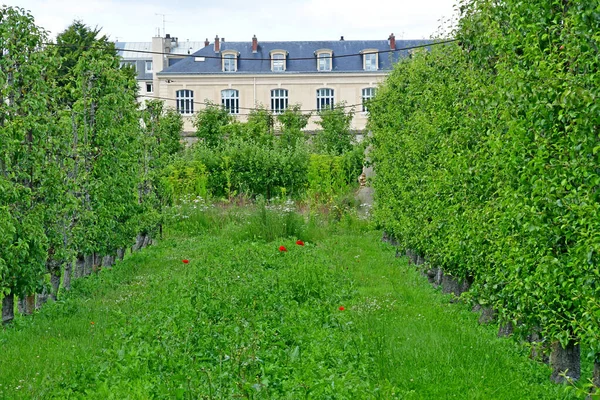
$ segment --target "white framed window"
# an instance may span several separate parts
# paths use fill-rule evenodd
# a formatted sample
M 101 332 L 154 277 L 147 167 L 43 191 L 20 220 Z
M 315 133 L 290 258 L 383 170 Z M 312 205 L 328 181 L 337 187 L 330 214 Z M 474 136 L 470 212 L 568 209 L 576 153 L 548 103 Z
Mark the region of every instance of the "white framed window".
M 368 100 L 372 99 L 375 95 L 376 88 L 371 87 L 369 88 L 363 88 L 362 91 L 362 111 L 364 112 L 368 112 L 368 110 L 366 104 Z
M 192 90 L 183 89 L 176 91 L 176 103 L 177 111 L 184 115 L 188 115 L 193 114 L 194 110 L 194 95 Z
M 230 114 L 239 114 L 239 91 L 234 89 L 227 89 L 221 91 L 222 102 L 222 106 L 227 109 Z
M 230 51 L 228 52 L 223 52 L 222 57 L 222 68 L 223 72 L 236 72 L 237 70 L 237 56 L 238 56 L 237 52 L 234 52 Z
M 273 52 L 271 56 L 272 67 L 272 71 L 275 72 L 282 72 L 286 70 L 286 54 L 283 52 Z
M 288 105 L 288 89 L 272 89 L 271 92 L 271 109 L 274 114 L 281 114 L 287 109 Z
M 331 71 L 332 69 L 332 58 L 333 52 L 330 50 L 319 50 L 316 52 L 317 58 L 317 70 L 320 71 Z
M 333 108 L 335 100 L 334 95 L 334 90 L 327 88 L 317 89 L 317 110 L 320 111 L 328 108 L 331 109 Z
M 153 83 L 151 82 L 146 82 L 146 92 L 149 93 L 153 93 Z
M 378 69 L 378 53 L 373 52 L 363 53 L 364 69 L 366 71 L 377 71 Z
M 153 62 L 151 61 L 145 61 L 145 72 L 148 73 L 152 73 L 153 71 Z
M 285 71 L 285 58 L 283 54 L 278 53 L 273 55 L 273 70 L 274 72 L 278 72 Z

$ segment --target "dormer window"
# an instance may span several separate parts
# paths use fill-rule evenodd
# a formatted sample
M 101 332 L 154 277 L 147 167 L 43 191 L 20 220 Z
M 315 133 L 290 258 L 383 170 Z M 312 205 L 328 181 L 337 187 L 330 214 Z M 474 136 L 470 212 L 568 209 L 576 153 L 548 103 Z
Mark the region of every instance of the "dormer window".
M 273 72 L 282 72 L 286 70 L 286 60 L 287 52 L 286 52 L 282 50 L 273 50 L 275 51 L 271 51 L 271 68 Z
M 369 50 L 364 50 L 361 52 L 363 55 L 363 69 L 366 71 L 377 71 L 378 69 L 378 54 L 376 49 L 367 49 Z
M 317 70 L 320 71 L 331 71 L 332 69 L 332 58 L 333 52 L 330 50 L 319 50 L 316 52 L 317 60 Z
M 238 53 L 234 51 L 224 51 L 222 54 L 222 66 L 223 72 L 236 72 L 237 70 L 237 61 Z

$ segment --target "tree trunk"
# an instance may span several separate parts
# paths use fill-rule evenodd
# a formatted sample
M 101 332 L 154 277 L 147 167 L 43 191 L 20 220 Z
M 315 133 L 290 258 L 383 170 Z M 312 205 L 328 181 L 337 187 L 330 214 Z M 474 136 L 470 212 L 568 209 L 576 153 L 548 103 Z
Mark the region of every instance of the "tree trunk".
M 425 258 L 417 254 L 416 256 L 415 263 L 417 265 L 423 265 L 425 262 Z
M 527 340 L 531 343 L 531 349 L 530 358 L 534 360 L 538 360 L 549 365 L 548 348 L 543 339 L 539 333 L 539 328 L 534 328 L 533 332 L 527 336 Z
M 58 292 L 58 287 L 60 283 L 61 266 L 62 263 L 58 260 L 49 257 L 48 261 L 46 262 L 46 266 L 47 270 L 50 275 L 51 284 L 51 288 L 49 293 L 45 290 L 38 298 L 41 306 L 47 300 L 48 296 L 55 300 Z M 36 308 L 40 309 L 39 307 L 36 303 Z M 44 294 L 47 297 L 44 300 Z
M 14 293 L 9 294 L 5 295 L 2 301 L 2 324 L 7 324 L 11 322 L 14 318 Z
M 24 315 L 32 315 L 35 309 L 35 294 L 30 294 L 25 297 L 25 302 Z
M 59 285 L 60 287 L 61 264 L 59 264 L 57 269 L 52 272 L 51 275 L 50 281 L 51 285 L 51 291 L 50 296 L 52 300 L 56 301 L 58 297 Z M 66 269 L 65 267 L 65 271 L 66 273 Z
M 594 363 L 594 367 L 593 374 L 592 382 L 595 388 L 595 393 L 599 392 L 600 384 L 600 360 L 599 362 L 597 358 Z
M 143 246 L 144 248 L 150 246 L 152 244 L 152 240 L 150 234 L 146 234 L 145 236 L 144 234 L 144 239 Z
M 80 278 L 84 276 L 85 276 L 85 272 L 86 258 L 83 254 L 78 254 L 76 259 L 75 266 L 75 278 Z
M 100 268 L 102 265 L 102 261 L 103 257 L 98 253 L 94 253 L 93 256 L 93 265 L 92 270 L 93 272 L 97 272 Z
M 480 325 L 481 324 L 486 324 L 490 323 L 494 321 L 496 317 L 496 313 L 494 309 L 490 307 L 482 307 L 482 313 L 478 321 Z
M 468 279 L 464 279 L 461 281 L 451 275 L 443 273 L 441 280 L 442 292 L 446 294 L 452 294 L 458 297 L 463 293 L 469 290 L 470 284 Z
M 514 328 L 512 322 L 508 322 L 504 324 L 501 324 L 499 327 L 498 337 L 507 337 L 513 334 L 514 330 Z
M 106 255 L 108 256 L 103 257 L 102 262 L 102 268 L 104 268 L 111 269 L 114 264 L 114 257 L 110 255 Z
M 117 256 L 118 260 L 122 261 L 124 258 L 125 254 L 125 250 L 124 248 L 120 248 L 118 249 L 117 250 Z
M 64 290 L 69 291 L 71 288 L 71 280 L 73 273 L 73 262 L 68 260 L 65 264 L 64 269 L 63 286 Z
M 41 293 L 34 296 L 35 300 L 35 310 L 39 310 L 48 301 L 49 295 L 49 294 L 46 288 L 45 287 Z
M 25 298 L 26 298 L 25 294 L 23 294 L 18 298 L 17 309 L 19 313 L 19 314 L 24 315 L 26 306 L 25 305 Z
M 553 343 L 550 358 L 550 363 L 552 370 L 551 380 L 557 383 L 562 383 L 566 382 L 566 378 L 560 375 L 565 375 L 574 380 L 579 380 L 581 372 L 580 365 L 580 345 L 575 343 L 574 341 L 570 341 L 564 349 L 559 342 Z
M 93 253 L 84 256 L 84 268 L 82 277 L 83 276 L 89 276 L 92 272 L 94 265 L 94 255 Z
M 132 246 L 132 252 L 134 252 L 140 250 L 142 246 L 143 242 L 143 236 L 140 234 L 138 234 L 136 238 L 136 242 L 135 245 Z

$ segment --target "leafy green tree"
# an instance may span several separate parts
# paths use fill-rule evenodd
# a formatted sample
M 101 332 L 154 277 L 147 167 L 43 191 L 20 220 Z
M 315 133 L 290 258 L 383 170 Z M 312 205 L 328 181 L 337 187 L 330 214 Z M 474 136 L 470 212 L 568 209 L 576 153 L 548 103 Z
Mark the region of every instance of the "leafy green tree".
M 305 137 L 303 130 L 307 125 L 311 115 L 310 113 L 306 114 L 302 113 L 300 104 L 295 104 L 290 106 L 281 114 L 277 115 L 277 119 L 281 127 L 281 134 L 280 139 L 282 143 L 293 148 L 299 143 L 304 141 Z
M 76 276 L 86 275 L 99 265 L 101 256 L 113 257 L 119 248 L 128 246 L 137 232 L 138 199 L 136 193 L 141 177 L 139 161 L 142 148 L 142 139 L 137 99 L 137 83 L 131 75 L 119 68 L 118 58 L 99 50 L 92 50 L 83 54 L 74 70 L 76 86 L 73 91 L 77 99 L 73 106 L 72 113 L 73 122 L 72 127 L 77 162 L 74 175 L 78 191 L 79 210 L 75 218 L 76 223 L 74 231 L 78 256 Z
M 173 156 L 181 150 L 181 133 L 183 129 L 183 121 L 181 115 L 172 109 L 165 110 L 163 100 L 151 100 L 146 102 L 142 115 L 144 123 L 141 140 L 140 169 L 142 175 L 138 192 L 138 196 L 140 219 L 138 226 L 140 232 L 137 239 L 136 247 L 139 248 L 148 243 L 157 227 L 162 231 L 161 217 L 164 206 L 168 204 L 170 196 L 161 183 L 161 178 L 163 171 L 172 160 Z
M 353 107 L 346 111 L 345 102 L 336 104 L 332 109 L 327 108 L 318 112 L 320 119 L 317 123 L 321 128 L 315 139 L 315 146 L 317 150 L 322 153 L 334 155 L 340 155 L 352 149 L 354 137 L 350 127 L 355 112 Z
M 256 109 L 251 110 L 248 116 L 247 122 L 245 124 L 245 128 L 250 139 L 265 145 L 272 145 L 274 137 L 273 131 L 274 129 L 275 119 L 272 113 L 266 108 L 261 106 Z
M 0 208 L 2 231 L 0 235 L 0 294 L 4 295 L 3 302 L 3 323 L 13 319 L 14 294 L 27 296 L 27 312 L 32 311 L 34 299 L 32 295 L 40 286 L 45 273 L 48 245 L 43 223 L 48 208 L 54 206 L 56 198 L 44 199 L 43 195 L 54 180 L 44 175 L 50 161 L 47 154 L 53 152 L 55 130 L 49 104 L 52 100 L 52 66 L 57 65 L 50 52 L 43 50 L 43 45 L 47 40 L 46 32 L 34 24 L 33 17 L 22 9 L 3 6 L 0 10 L 0 86 Z
M 223 128 L 232 122 L 232 118 L 226 109 L 214 103 L 209 102 L 203 110 L 199 111 L 193 123 L 195 128 L 197 129 L 196 133 L 197 137 L 205 143 L 208 147 L 213 148 L 218 146 L 223 140 Z
M 84 53 L 94 49 L 99 52 L 107 54 L 116 57 L 118 53 L 113 42 L 108 39 L 105 35 L 99 37 L 100 31 L 99 27 L 91 28 L 79 20 L 75 20 L 66 30 L 58 34 L 56 40 L 56 51 L 60 61 L 58 69 L 57 85 L 62 88 L 61 99 L 62 104 L 70 106 L 75 102 L 74 91 L 73 70 Z

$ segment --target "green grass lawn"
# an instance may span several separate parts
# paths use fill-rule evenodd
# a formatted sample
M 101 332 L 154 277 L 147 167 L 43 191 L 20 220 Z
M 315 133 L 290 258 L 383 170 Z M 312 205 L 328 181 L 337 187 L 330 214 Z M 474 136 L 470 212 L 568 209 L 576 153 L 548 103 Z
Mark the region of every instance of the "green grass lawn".
M 549 383 L 549 368 L 526 358 L 525 350 L 509 339 L 497 339 L 495 327 L 478 326 L 477 317 L 463 304 L 450 304 L 447 297 L 434 290 L 404 259 L 395 258 L 394 248 L 381 242 L 381 233 L 367 229 L 367 225 L 348 218 L 338 224 L 324 224 L 315 219 L 307 223 L 299 216 L 264 211 L 250 215 L 241 209 L 223 216 L 209 210 L 172 224 L 159 244 L 127 257 L 114 268 L 76 282 L 71 293 L 30 318 L 18 318 L 12 326 L 0 331 L 0 399 L 39 398 L 141 399 L 154 398 L 200 399 L 269 398 L 304 399 L 554 399 L 569 398 L 563 387 Z M 270 240 L 279 235 L 291 235 L 284 239 Z M 305 246 L 294 243 L 303 238 Z

